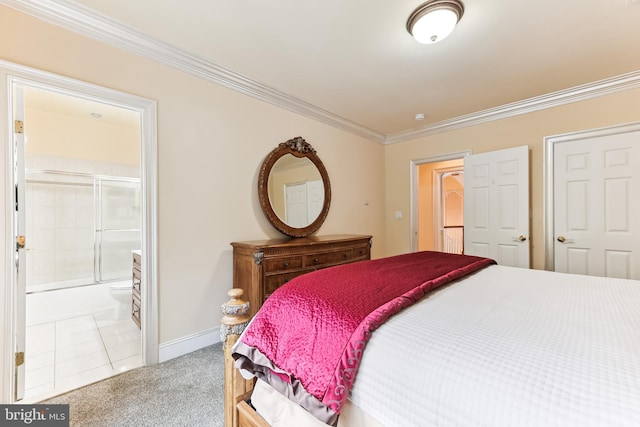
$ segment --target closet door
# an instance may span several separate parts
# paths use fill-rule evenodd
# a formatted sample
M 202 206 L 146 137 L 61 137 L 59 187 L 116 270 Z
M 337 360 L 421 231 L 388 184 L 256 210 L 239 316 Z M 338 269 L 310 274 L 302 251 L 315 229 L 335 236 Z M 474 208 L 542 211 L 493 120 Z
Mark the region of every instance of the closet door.
M 554 226 L 554 261 L 555 271 L 580 274 L 624 278 L 640 279 L 640 131 L 611 134 L 586 133 L 576 139 L 554 144 L 553 192 Z

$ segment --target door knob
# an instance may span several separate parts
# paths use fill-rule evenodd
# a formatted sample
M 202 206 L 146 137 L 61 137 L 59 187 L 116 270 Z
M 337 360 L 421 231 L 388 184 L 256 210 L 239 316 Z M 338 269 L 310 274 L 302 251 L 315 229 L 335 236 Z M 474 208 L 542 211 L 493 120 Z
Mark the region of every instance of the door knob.
M 567 240 L 566 239 L 564 236 L 559 236 L 557 239 L 558 242 L 563 243 Z
M 523 242 L 527 240 L 526 236 L 522 235 L 521 235 L 517 237 L 513 237 L 512 240 L 515 242 Z

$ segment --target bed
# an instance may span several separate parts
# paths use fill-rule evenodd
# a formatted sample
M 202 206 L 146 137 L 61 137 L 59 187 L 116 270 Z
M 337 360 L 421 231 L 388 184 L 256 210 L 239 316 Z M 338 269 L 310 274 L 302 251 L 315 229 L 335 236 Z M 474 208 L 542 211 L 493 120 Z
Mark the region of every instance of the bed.
M 225 426 L 311 426 L 337 425 L 341 427 L 442 426 L 640 426 L 640 281 L 565 274 L 500 266 L 484 258 L 428 252 L 420 252 L 327 269 L 296 278 L 273 294 L 253 319 L 248 319 L 248 310 L 238 290 L 231 290 L 232 301 L 225 306 L 222 330 L 226 341 Z

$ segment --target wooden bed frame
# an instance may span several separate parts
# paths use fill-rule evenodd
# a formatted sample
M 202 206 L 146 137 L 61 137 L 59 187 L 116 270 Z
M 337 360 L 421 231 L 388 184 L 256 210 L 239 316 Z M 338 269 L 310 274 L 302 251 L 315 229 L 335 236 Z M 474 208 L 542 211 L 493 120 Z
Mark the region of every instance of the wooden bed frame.
M 247 380 L 242 377 L 239 370 L 234 367 L 234 360 L 231 354 L 231 350 L 250 320 L 250 307 L 248 302 L 241 299 L 243 293 L 242 289 L 235 288 L 228 291 L 229 301 L 222 306 L 222 311 L 224 315 L 221 320 L 221 327 L 220 331 L 224 352 L 224 427 L 270 427 L 268 423 L 255 411 L 248 401 L 253 390 L 255 379 Z

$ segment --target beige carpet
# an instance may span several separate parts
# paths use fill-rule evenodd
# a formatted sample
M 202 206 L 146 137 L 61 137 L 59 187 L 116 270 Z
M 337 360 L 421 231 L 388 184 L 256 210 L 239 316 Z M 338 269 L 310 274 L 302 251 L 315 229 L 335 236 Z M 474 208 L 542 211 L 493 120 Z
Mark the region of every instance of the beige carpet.
M 200 426 L 223 427 L 223 356 L 222 347 L 220 343 L 153 366 L 139 368 L 53 398 L 41 403 L 70 404 L 70 426 L 110 427 L 141 426 L 175 427 L 182 426 L 196 427 Z

